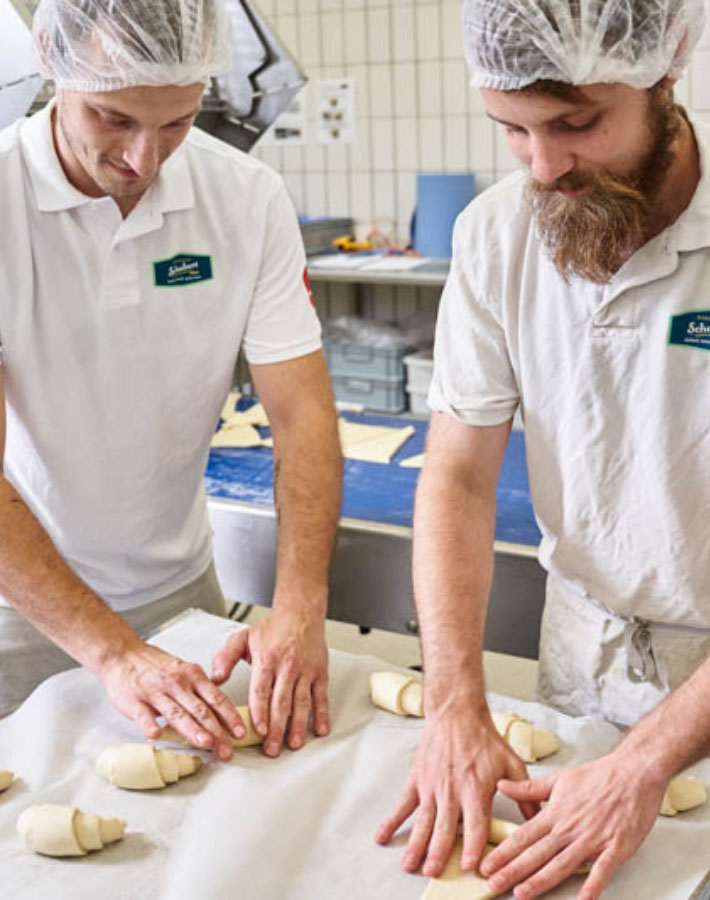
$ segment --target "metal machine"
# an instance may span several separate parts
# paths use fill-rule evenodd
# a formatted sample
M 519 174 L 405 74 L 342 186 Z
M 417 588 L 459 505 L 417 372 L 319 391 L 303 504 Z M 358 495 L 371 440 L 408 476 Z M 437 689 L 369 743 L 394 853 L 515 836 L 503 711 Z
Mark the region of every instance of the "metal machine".
M 10 0 L 0 0 L 0 130 L 18 118 L 26 114 L 43 84 L 43 79 L 37 70 L 31 53 L 30 12 L 26 6 L 13 4 Z
M 225 0 L 225 5 L 232 21 L 233 33 L 233 62 L 229 71 L 213 81 L 204 99 L 203 108 L 196 125 L 244 151 L 249 151 L 263 133 L 290 104 L 307 81 L 305 74 L 258 10 L 253 0 Z M 37 0 L 0 0 L 0 128 L 26 113 L 43 85 L 43 80 L 35 68 L 31 52 L 30 27 Z
M 244 151 L 249 151 L 263 133 L 288 106 L 306 82 L 306 76 L 263 17 L 252 0 L 224 0 L 233 23 L 233 64 L 228 73 L 214 80 L 211 90 L 205 97 L 203 109 L 197 121 L 198 126 Z

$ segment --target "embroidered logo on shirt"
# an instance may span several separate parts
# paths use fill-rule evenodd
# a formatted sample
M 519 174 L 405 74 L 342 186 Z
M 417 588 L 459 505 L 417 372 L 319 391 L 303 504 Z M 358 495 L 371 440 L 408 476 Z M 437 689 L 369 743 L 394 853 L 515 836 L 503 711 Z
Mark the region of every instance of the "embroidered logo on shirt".
M 688 347 L 710 351 L 710 310 L 696 310 L 671 317 L 669 330 L 668 343 L 672 345 Z
M 181 286 L 212 279 L 213 275 L 211 257 L 207 255 L 200 255 L 180 253 L 169 259 L 157 261 L 153 263 L 155 285 L 164 287 Z

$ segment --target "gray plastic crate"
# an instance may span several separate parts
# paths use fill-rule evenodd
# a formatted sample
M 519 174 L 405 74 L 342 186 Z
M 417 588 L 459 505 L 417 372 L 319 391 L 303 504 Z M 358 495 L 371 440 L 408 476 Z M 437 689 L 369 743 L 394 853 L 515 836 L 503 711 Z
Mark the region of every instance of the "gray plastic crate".
M 333 250 L 332 242 L 335 238 L 352 233 L 353 218 L 321 218 L 311 219 L 300 217 L 299 223 L 306 253 L 309 256 L 322 254 Z
M 412 349 L 405 347 L 383 348 L 343 341 L 326 337 L 322 342 L 329 370 L 333 376 L 351 376 L 357 378 L 385 380 L 401 380 L 405 378 L 404 358 Z
M 358 377 L 343 375 L 330 375 L 336 400 L 357 404 L 361 404 L 367 409 L 380 412 L 388 412 L 395 413 L 402 412 L 406 406 L 406 395 L 403 379 L 395 379 L 385 380 L 363 377 Z

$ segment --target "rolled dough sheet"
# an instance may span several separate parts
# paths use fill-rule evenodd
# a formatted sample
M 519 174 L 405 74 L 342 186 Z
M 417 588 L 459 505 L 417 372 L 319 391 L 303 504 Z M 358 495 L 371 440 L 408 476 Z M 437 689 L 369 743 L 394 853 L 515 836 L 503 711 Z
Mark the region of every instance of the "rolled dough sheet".
M 235 427 L 224 427 L 217 432 L 213 437 L 211 444 L 212 447 L 223 448 L 244 448 L 258 446 L 262 445 L 262 439 L 257 430 L 252 425 L 244 425 Z
M 342 449 L 345 457 L 352 460 L 389 464 L 394 455 L 415 432 L 414 426 L 408 426 L 401 428 L 379 427 L 354 423 L 339 419 L 339 430 Z
M 499 895 L 491 890 L 486 880 L 475 873 L 462 871 L 460 863 L 464 841 L 459 837 L 440 876 L 431 879 L 427 888 L 422 896 L 421 900 L 491 900 Z M 490 844 L 485 847 L 484 856 L 494 849 L 494 845 Z
M 425 455 L 422 453 L 405 459 L 400 463 L 400 467 L 409 468 L 422 468 L 423 463 Z

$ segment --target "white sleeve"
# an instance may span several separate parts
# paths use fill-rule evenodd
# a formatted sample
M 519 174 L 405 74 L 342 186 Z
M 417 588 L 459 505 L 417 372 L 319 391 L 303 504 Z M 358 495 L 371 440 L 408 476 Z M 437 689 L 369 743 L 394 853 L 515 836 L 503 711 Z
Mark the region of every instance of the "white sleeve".
M 245 354 L 249 363 L 264 364 L 279 362 L 305 355 L 320 348 L 321 329 L 314 307 L 306 270 L 306 258 L 296 213 L 281 179 L 269 202 L 266 220 L 266 230 L 258 279 L 256 285 L 243 340 Z
M 475 283 L 471 268 L 472 241 L 462 216 L 457 222 L 454 233 L 452 267 L 443 293 L 438 315 L 434 355 L 434 371 L 428 401 L 432 410 L 446 412 L 468 425 L 489 426 L 500 424 L 512 418 L 519 403 L 519 393 L 511 363 L 500 312 L 482 298 L 483 292 Z

